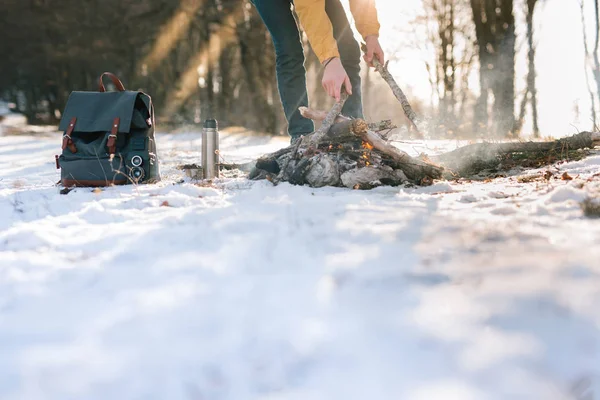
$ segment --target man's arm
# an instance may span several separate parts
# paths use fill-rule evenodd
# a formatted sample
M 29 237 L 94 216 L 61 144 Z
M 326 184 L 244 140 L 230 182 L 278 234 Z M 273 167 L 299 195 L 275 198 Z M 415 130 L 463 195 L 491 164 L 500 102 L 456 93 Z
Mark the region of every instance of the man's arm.
M 355 21 L 356 28 L 364 39 L 370 36 L 378 36 L 380 28 L 375 2 L 375 0 L 349 0 L 350 8 Z
M 350 8 L 355 20 L 356 27 L 366 43 L 366 54 L 363 56 L 367 64 L 373 67 L 373 58 L 375 57 L 383 64 L 385 63 L 384 54 L 378 39 L 379 37 L 380 24 L 379 24 L 375 0 L 350 0 Z
M 300 23 L 304 30 L 312 47 L 320 62 L 322 63 L 331 58 L 340 56 L 335 38 L 334 39 L 332 24 L 325 10 L 325 0 L 295 0 L 294 5 L 300 21 Z
M 325 0 L 295 0 L 294 5 L 301 24 L 317 57 L 322 64 L 326 63 L 322 84 L 329 95 L 339 101 L 342 85 L 348 93 L 352 95 L 352 87 L 348 76 L 341 63 L 336 41 L 333 35 L 333 28 L 330 20 L 325 10 Z M 372 59 L 374 55 L 378 57 L 380 62 L 384 62 L 383 52 L 378 41 L 378 37 L 380 25 L 378 21 L 375 0 L 350 0 L 351 11 L 356 22 L 357 29 L 366 41 L 367 47 L 366 62 L 372 65 Z
M 336 40 L 333 34 L 333 28 L 330 20 L 325 10 L 325 0 L 295 0 L 295 9 L 301 24 L 318 59 L 325 67 L 322 82 L 323 87 L 329 95 L 339 101 L 341 96 L 342 85 L 348 94 L 352 94 L 352 87 L 348 76 L 341 62 Z

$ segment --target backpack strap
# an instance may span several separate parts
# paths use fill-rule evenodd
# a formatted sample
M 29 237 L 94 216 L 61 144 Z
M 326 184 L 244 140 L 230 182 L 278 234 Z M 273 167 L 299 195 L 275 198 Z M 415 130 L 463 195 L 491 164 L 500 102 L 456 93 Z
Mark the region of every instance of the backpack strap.
M 121 118 L 117 117 L 113 120 L 113 126 L 112 124 L 111 132 L 108 137 L 107 144 L 108 150 L 110 155 L 114 155 L 116 151 L 116 143 L 120 119 Z
M 106 90 L 103 81 L 104 76 L 108 76 L 111 80 L 115 86 L 118 91 L 125 91 L 125 88 L 123 84 L 117 76 L 109 72 L 105 72 L 100 76 L 99 81 L 99 91 L 101 92 L 105 92 Z
M 72 139 L 71 135 L 74 129 L 77 118 L 73 117 L 70 122 L 68 127 L 63 137 L 62 147 L 63 151 L 67 146 L 72 153 L 76 153 L 77 149 Z

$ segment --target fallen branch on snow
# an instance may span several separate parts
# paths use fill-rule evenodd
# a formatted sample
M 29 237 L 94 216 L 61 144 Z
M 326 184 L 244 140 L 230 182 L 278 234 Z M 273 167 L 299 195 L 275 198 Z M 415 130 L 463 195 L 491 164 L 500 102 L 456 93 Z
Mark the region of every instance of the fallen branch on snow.
M 468 177 L 488 168 L 493 168 L 509 158 L 513 161 L 506 165 L 518 165 L 518 160 L 527 167 L 535 167 L 550 164 L 557 161 L 568 159 L 572 151 L 600 146 L 600 133 L 583 132 L 578 134 L 552 141 L 542 142 L 478 143 L 462 147 L 450 152 L 431 157 L 433 161 L 442 165 L 459 177 Z M 532 161 L 538 162 L 536 166 Z

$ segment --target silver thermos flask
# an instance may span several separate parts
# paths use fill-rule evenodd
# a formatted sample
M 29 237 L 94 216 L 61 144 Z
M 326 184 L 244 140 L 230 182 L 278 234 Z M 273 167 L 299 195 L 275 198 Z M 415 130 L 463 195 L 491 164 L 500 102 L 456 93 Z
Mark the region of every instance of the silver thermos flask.
M 214 119 L 206 119 L 204 123 L 202 134 L 202 162 L 203 178 L 208 179 L 219 178 L 219 136 L 217 126 L 217 121 Z

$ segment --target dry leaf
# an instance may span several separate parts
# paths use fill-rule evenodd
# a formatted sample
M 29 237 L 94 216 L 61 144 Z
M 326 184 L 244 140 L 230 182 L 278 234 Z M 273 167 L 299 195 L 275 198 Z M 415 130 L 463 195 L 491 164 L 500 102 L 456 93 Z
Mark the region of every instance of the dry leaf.
M 165 201 L 162 202 L 160 206 L 163 207 L 170 207 L 170 206 L 169 202 L 165 200 Z
M 573 178 L 566 172 L 565 171 L 562 175 L 561 179 L 564 180 L 572 180 Z
M 433 184 L 433 180 L 429 177 L 428 178 L 427 176 L 422 178 L 420 183 L 422 187 L 423 186 L 429 186 Z

